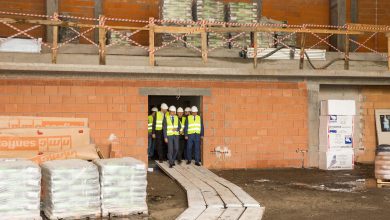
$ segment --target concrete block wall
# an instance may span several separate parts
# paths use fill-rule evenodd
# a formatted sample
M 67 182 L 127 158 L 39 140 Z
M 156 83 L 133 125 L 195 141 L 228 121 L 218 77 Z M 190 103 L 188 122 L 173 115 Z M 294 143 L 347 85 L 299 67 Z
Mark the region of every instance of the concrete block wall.
M 147 162 L 147 103 L 148 97 L 140 95 L 139 89 L 145 87 L 174 87 L 178 85 L 188 88 L 211 88 L 212 95 L 203 97 L 203 107 L 206 135 L 204 141 L 203 159 L 206 166 L 214 169 L 249 168 L 295 167 L 301 167 L 302 158 L 301 154 L 296 153 L 296 149 L 307 149 L 307 91 L 305 83 L 259 82 L 173 81 L 121 80 L 108 79 L 102 80 L 70 79 L 9 79 L 0 81 L 0 115 L 26 115 L 68 117 L 88 117 L 91 130 L 92 142 L 98 145 L 108 145 L 108 138 L 111 133 L 117 134 L 121 143 L 113 149 L 125 156 L 132 156 Z M 218 146 L 228 147 L 232 152 L 232 156 L 223 160 L 217 158 L 212 151 Z

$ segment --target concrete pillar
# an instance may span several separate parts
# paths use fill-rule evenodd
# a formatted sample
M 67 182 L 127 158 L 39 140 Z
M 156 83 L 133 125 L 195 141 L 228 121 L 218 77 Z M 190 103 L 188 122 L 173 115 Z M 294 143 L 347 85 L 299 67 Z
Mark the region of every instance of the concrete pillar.
M 338 26 L 342 26 L 346 24 L 346 0 L 330 0 L 330 21 L 331 25 Z M 330 41 L 332 45 L 333 45 L 341 51 L 344 51 L 345 47 L 344 45 L 345 43 L 345 36 L 341 35 L 337 35 L 333 37 L 332 37 Z
M 308 96 L 308 163 L 307 163 L 309 167 L 318 167 L 319 161 L 319 119 L 320 105 L 319 94 L 320 86 L 318 82 L 313 82 L 309 81 L 307 82 Z
M 59 9 L 58 0 L 46 0 L 46 14 L 52 16 L 56 11 L 58 14 Z M 46 26 L 46 41 L 48 42 L 52 42 L 53 38 L 53 30 L 51 26 Z
M 100 15 L 103 15 L 103 0 L 95 0 L 94 11 L 94 16 L 95 18 L 99 18 Z M 99 30 L 96 28 L 94 32 L 94 39 L 95 43 L 98 43 L 99 41 Z M 98 21 L 96 21 L 96 24 L 98 24 Z

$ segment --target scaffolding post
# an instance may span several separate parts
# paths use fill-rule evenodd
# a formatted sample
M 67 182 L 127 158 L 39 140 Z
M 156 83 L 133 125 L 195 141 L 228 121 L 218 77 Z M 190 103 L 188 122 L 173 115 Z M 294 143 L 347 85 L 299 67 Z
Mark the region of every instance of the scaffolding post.
M 201 45 L 202 59 L 203 63 L 207 63 L 208 56 L 207 39 L 207 32 L 205 22 L 202 23 L 201 40 Z
M 59 27 L 56 25 L 53 26 L 52 45 L 52 63 L 55 64 L 57 63 L 58 44 L 58 31 Z M 53 15 L 53 19 L 54 21 L 58 21 L 58 13 L 55 12 Z
M 301 42 L 300 57 L 299 69 L 303 69 L 304 67 L 305 50 L 305 49 L 306 33 L 302 33 L 301 38 Z
M 105 16 L 101 15 L 99 17 L 99 64 L 102 65 L 106 65 L 106 30 L 104 26 L 105 24 Z
M 344 68 L 345 70 L 349 70 L 350 65 L 349 64 L 350 58 L 349 60 L 350 45 L 349 36 L 347 33 L 345 36 L 345 55 Z
M 254 49 L 254 68 L 257 68 L 258 58 L 257 60 L 258 48 L 258 36 L 257 32 L 253 32 L 253 39 L 254 43 L 253 41 Z
M 151 66 L 155 66 L 155 33 L 154 28 L 155 24 L 154 19 L 155 18 L 151 17 L 149 19 L 149 65 Z
M 388 41 L 388 52 L 387 56 L 388 62 L 388 68 L 390 72 L 390 32 L 386 34 Z

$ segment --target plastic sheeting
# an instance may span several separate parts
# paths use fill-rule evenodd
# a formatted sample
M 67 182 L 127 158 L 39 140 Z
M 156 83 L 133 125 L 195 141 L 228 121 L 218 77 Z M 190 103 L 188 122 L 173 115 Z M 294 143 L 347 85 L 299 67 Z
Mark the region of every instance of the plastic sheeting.
M 41 51 L 42 40 L 41 38 L 37 39 L 24 39 L 14 38 L 8 39 L 4 38 L 0 38 L 0 52 L 13 52 L 34 53 L 40 53 Z
M 80 218 L 90 216 L 98 216 L 101 214 L 100 207 L 100 194 L 99 173 L 97 167 L 92 163 L 82 160 L 74 159 L 72 160 L 61 160 L 45 162 L 42 166 L 42 170 L 43 210 L 46 216 L 51 219 L 60 218 Z
M 146 213 L 148 209 L 146 202 L 147 172 L 145 164 L 142 162 L 133 158 L 115 158 L 111 159 L 107 159 L 95 160 L 94 163 L 98 166 L 100 175 L 102 210 L 103 216 L 114 215 L 129 215 L 139 213 Z
M 6 159 L 0 159 L 0 220 L 7 220 L 11 219 L 16 220 L 34 220 L 41 219 L 40 214 L 40 201 L 41 179 L 41 175 L 39 166 L 28 160 Z

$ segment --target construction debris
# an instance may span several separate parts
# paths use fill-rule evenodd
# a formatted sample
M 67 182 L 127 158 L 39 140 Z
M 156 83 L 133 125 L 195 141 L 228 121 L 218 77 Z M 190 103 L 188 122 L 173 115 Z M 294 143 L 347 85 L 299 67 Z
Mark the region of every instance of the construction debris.
M 41 179 L 41 175 L 39 166 L 28 160 L 4 159 L 0 159 L 0 219 L 14 219 L 25 220 L 29 219 L 36 220 L 41 219 L 40 214 L 40 201 Z
M 100 208 L 100 196 L 99 173 L 97 167 L 92 163 L 86 161 L 74 159 L 76 160 L 61 160 L 45 162 L 42 166 L 42 171 L 43 211 L 49 219 L 57 219 L 68 218 L 79 219 L 89 217 L 99 217 L 101 213 Z
M 111 159 L 95 160 L 94 162 L 98 167 L 100 175 L 102 206 L 102 214 L 104 217 L 109 216 L 124 216 L 142 213 L 147 214 L 148 208 L 146 202 L 146 189 L 147 185 L 146 172 L 146 167 L 144 163 L 132 158 L 117 158 Z

